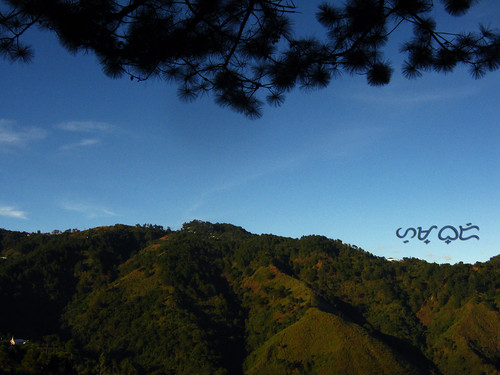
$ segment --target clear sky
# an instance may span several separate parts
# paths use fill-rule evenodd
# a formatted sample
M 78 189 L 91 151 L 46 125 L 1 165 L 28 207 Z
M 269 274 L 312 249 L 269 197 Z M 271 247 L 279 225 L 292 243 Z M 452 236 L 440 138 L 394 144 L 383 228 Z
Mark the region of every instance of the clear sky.
M 362 77 L 342 76 L 326 89 L 310 92 L 294 91 L 280 108 L 266 107 L 262 119 L 252 120 L 216 105 L 211 96 L 186 104 L 176 97 L 176 87 L 160 81 L 132 82 L 128 79 L 112 80 L 103 75 L 93 55 L 69 55 L 50 34 L 33 32 L 28 36 L 36 51 L 33 63 L 26 65 L 0 61 L 0 228 L 23 231 L 81 229 L 118 223 L 131 225 L 149 223 L 179 229 L 183 223 L 194 219 L 235 224 L 251 232 L 296 237 L 315 233 L 356 245 L 376 255 L 395 258 L 414 257 L 440 263 L 485 261 L 500 253 L 500 71 L 495 72 L 478 81 L 462 70 L 446 75 L 429 73 L 417 80 L 409 81 L 400 75 L 401 55 L 388 55 L 396 67 L 392 83 L 384 88 L 370 88 Z M 500 17 L 500 3 L 485 0 L 464 18 L 449 24 L 453 27 L 474 29 L 479 21 L 494 24 Z M 481 239 L 457 240 L 447 244 L 437 237 L 443 226 L 465 227 L 470 223 L 481 228 L 464 231 L 463 238 L 478 234 Z M 317 2 L 296 1 L 303 14 L 296 27 L 316 33 L 313 18 Z M 397 228 L 427 228 L 437 226 L 429 235 L 429 243 L 408 236 L 403 239 L 396 237 Z M 442 237 L 455 235 L 450 227 L 442 232 Z

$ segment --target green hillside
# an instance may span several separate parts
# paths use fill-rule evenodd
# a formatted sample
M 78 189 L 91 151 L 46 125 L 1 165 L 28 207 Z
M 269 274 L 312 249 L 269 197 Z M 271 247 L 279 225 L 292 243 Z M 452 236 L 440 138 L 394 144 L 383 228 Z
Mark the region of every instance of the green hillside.
M 177 232 L 150 225 L 132 227 L 121 225 L 55 234 L 25 233 L 0 230 L 0 374 L 371 374 L 500 374 L 500 258 L 496 257 L 485 263 L 448 265 L 431 264 L 417 259 L 389 262 L 360 249 L 322 236 L 308 236 L 297 239 L 268 235 L 254 235 L 237 226 L 192 221 Z M 31 340 L 25 345 L 9 345 L 11 337 Z
M 400 357 L 395 351 L 380 341 L 372 337 L 363 327 L 346 321 L 337 315 L 328 313 L 315 308 L 310 308 L 299 321 L 282 330 L 266 342 L 254 353 L 250 354 L 248 374 L 275 374 L 284 373 L 317 374 L 413 374 L 423 373 Z

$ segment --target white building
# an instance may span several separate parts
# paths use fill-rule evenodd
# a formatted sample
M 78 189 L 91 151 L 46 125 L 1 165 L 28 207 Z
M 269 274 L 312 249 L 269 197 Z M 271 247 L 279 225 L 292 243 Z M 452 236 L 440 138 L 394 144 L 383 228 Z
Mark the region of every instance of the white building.
M 12 337 L 10 341 L 10 344 L 13 345 L 23 345 L 28 343 L 29 341 L 30 340 L 20 339 L 14 339 L 14 337 Z

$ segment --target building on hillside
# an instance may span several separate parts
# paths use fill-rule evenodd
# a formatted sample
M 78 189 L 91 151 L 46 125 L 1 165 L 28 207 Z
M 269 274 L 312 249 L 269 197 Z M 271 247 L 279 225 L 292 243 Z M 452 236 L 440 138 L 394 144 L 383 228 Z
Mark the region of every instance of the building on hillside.
M 10 341 L 10 344 L 13 345 L 24 345 L 28 343 L 29 341 L 30 340 L 20 339 L 14 339 L 14 337 L 12 337 Z

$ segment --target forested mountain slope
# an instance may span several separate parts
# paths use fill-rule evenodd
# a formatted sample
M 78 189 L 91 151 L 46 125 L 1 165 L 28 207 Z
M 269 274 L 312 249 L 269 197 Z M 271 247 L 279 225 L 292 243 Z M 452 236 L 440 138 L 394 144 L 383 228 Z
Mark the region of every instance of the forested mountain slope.
M 232 225 L 192 221 L 176 232 L 152 225 L 131 227 L 119 225 L 76 232 L 70 231 L 56 235 L 23 233 L 0 230 L 0 355 L 0 374 L 350 374 L 500 374 L 500 256 L 476 265 L 438 265 L 415 259 L 391 262 L 336 240 L 320 236 L 308 236 L 297 239 L 268 235 L 255 235 Z M 29 344 L 12 346 L 8 342 L 12 337 L 30 339 Z

